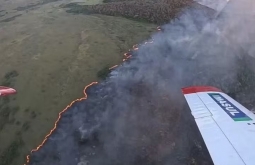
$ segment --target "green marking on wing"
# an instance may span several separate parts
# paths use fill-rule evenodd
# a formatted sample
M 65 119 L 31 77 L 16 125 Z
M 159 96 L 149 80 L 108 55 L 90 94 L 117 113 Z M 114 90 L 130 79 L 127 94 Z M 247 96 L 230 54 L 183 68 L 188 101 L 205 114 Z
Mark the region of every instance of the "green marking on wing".
M 253 120 L 251 118 L 247 117 L 244 117 L 240 118 L 233 118 L 235 122 L 236 121 L 248 121 Z

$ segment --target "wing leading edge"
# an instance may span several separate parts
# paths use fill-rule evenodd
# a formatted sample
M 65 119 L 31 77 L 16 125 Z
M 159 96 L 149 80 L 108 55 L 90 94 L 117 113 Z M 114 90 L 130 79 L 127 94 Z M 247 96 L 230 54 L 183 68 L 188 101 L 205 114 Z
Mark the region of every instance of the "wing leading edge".
M 218 89 L 214 87 L 206 86 L 196 86 L 192 87 L 182 88 L 182 91 L 189 106 L 192 114 L 215 165 L 254 165 L 255 159 L 255 115 L 250 111 L 229 96 Z

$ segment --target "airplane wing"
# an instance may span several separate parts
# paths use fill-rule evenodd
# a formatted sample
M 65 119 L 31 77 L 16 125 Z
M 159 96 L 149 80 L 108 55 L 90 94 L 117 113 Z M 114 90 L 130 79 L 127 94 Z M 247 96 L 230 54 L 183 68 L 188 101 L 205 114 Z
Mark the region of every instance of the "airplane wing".
M 0 86 L 0 96 L 5 96 L 13 94 L 17 93 L 16 92 L 16 90 L 12 88 L 8 87 Z
M 198 127 L 201 134 L 210 154 L 213 161 L 215 165 L 255 165 L 255 115 L 250 111 L 229 96 L 218 89 L 214 87 L 206 86 L 193 86 L 191 87 L 182 88 L 182 91 L 190 108 L 192 114 Z

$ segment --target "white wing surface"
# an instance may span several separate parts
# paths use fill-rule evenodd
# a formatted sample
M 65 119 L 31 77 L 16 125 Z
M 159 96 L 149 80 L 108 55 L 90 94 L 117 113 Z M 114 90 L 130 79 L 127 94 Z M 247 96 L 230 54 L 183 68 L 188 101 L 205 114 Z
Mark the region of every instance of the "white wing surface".
M 194 86 L 192 87 L 182 88 L 183 93 L 190 108 L 193 116 L 210 154 L 213 161 L 215 165 L 255 165 L 255 115 L 250 111 L 226 94 L 222 92 L 218 89 L 214 87 L 206 86 Z

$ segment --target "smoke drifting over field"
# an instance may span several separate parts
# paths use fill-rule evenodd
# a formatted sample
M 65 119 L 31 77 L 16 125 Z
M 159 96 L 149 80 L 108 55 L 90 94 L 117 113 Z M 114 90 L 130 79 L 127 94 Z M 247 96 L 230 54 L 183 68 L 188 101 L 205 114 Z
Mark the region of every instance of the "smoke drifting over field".
M 211 8 L 217 11 L 221 11 L 226 5 L 229 1 L 230 0 L 194 0 L 197 2 L 201 4 Z
M 113 71 L 108 79 L 92 87 L 87 90 L 88 99 L 76 103 L 63 114 L 56 130 L 41 149 L 31 154 L 29 164 L 34 165 L 114 165 L 153 165 L 157 164 L 168 165 L 204 164 L 212 163 L 194 123 L 180 90 L 181 87 L 193 85 L 212 85 L 218 87 L 231 94 L 247 106 L 255 105 L 249 101 L 255 87 L 253 72 L 248 68 L 253 59 L 247 56 L 245 47 L 241 48 L 232 38 L 238 38 L 238 33 L 225 33 L 227 29 L 236 29 L 229 26 L 234 24 L 225 24 L 230 20 L 227 14 L 222 15 L 216 20 L 210 22 L 202 31 L 202 27 L 210 20 L 202 11 L 189 9 L 177 19 L 162 27 L 162 31 L 152 36 L 153 43 L 140 46 L 138 50 L 132 52 L 132 58 Z

